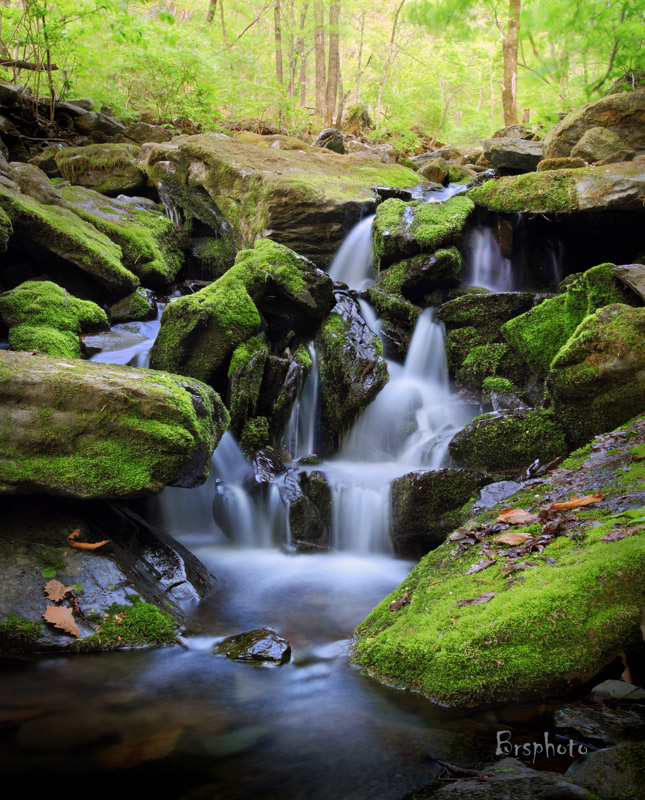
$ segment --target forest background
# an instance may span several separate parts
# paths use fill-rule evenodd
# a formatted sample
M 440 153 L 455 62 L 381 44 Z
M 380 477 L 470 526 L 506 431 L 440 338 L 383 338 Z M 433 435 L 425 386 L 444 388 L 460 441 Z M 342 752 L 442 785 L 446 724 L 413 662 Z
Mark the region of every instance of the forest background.
M 378 5 L 364 0 L 35 0 L 0 0 L 0 81 L 28 83 L 36 96 L 67 98 L 89 97 L 126 119 L 171 124 L 174 118 L 188 118 L 210 130 L 246 129 L 304 136 L 326 125 L 339 125 L 348 111 L 366 108 L 374 126 L 361 132 L 376 141 L 389 140 L 400 150 L 413 150 L 422 139 L 466 143 L 516 121 L 549 127 L 565 112 L 608 93 L 613 81 L 627 74 L 641 75 L 645 64 L 645 0 L 382 0 Z

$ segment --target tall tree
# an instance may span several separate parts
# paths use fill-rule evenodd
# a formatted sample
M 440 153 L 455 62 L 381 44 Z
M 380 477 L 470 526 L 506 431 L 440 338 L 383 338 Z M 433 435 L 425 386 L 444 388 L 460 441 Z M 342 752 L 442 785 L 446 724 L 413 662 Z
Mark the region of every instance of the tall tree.
M 505 126 L 516 124 L 518 120 L 517 115 L 517 77 L 518 47 L 520 23 L 521 0 L 509 0 L 508 19 L 505 30 L 498 22 L 498 26 L 502 38 L 503 54 L 503 75 L 502 98 L 504 121 Z
M 325 62 L 324 19 L 324 13 L 323 0 L 314 0 L 315 50 L 315 114 L 320 119 L 324 118 L 326 110 L 326 95 Z
M 281 18 L 281 0 L 275 0 L 274 5 L 274 20 L 275 44 L 276 77 L 279 83 L 283 83 L 282 39 Z
M 328 71 L 326 92 L 324 122 L 327 126 L 333 124 L 333 119 L 336 108 L 336 101 L 338 93 L 340 70 L 339 31 L 340 9 L 340 0 L 330 0 L 329 23 L 329 42 Z
M 210 24 L 213 22 L 215 15 L 217 3 L 217 0 L 209 0 L 209 4 L 206 17 L 206 22 Z
M 387 55 L 382 72 L 379 84 L 376 117 L 376 125 L 379 125 L 381 113 L 382 95 L 388 72 L 392 60 L 394 44 L 399 17 L 405 0 L 401 0 L 395 10 Z

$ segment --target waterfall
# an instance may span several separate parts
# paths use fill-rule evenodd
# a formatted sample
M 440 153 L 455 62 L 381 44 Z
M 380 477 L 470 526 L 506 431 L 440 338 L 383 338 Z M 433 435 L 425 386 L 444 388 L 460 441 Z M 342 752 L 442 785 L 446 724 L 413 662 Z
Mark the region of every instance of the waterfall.
M 371 235 L 372 227 L 375 216 L 373 215 L 363 220 L 355 226 L 343 242 L 333 260 L 329 270 L 329 274 L 332 280 L 345 282 L 351 289 L 362 289 L 373 280 L 372 265 L 372 258 Z
M 467 284 L 497 292 L 505 292 L 514 290 L 513 272 L 510 259 L 506 258 L 502 253 L 498 242 L 491 228 L 478 225 L 468 235 L 466 244 Z
M 318 357 L 314 342 L 310 342 L 307 347 L 311 360 L 311 367 L 302 389 L 294 405 L 283 442 L 285 448 L 294 460 L 298 459 L 316 452 L 319 442 L 319 421 L 318 416 L 320 369 Z
M 165 304 L 157 303 L 157 312 L 155 320 L 144 322 L 131 322 L 114 325 L 109 331 L 84 338 L 86 345 L 101 347 L 100 352 L 91 357 L 92 361 L 103 363 L 126 365 L 143 368 L 149 367 L 151 348 L 159 332 L 161 316 Z

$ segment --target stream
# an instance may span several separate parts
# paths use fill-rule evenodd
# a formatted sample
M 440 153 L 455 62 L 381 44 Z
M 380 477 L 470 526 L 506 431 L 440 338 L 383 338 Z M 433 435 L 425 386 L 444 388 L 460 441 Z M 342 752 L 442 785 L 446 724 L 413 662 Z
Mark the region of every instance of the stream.
M 101 791 L 122 792 L 134 781 L 159 798 L 217 798 L 221 800 L 397 800 L 434 782 L 441 769 L 436 760 L 471 766 L 494 762 L 497 730 L 512 730 L 514 742 L 529 741 L 549 727 L 550 704 L 519 706 L 476 714 L 443 710 L 417 695 L 379 684 L 349 664 L 352 631 L 379 601 L 403 581 L 413 563 L 394 556 L 389 537 L 389 483 L 410 470 L 443 466 L 450 437 L 480 410 L 454 394 L 448 382 L 442 330 L 429 309 L 421 315 L 404 365 L 388 362 L 390 380 L 346 438 L 338 455 L 312 468 L 325 472 L 332 486 L 332 553 L 295 554 L 291 543 L 286 502 L 278 480 L 265 494 L 251 496 L 246 489 L 251 467 L 228 432 L 219 443 L 208 482 L 194 490 L 168 488 L 149 502 L 148 516 L 191 550 L 217 578 L 217 589 L 191 611 L 183 643 L 170 648 L 3 662 L 0 705 L 8 720 L 16 708 L 24 720 L 15 738 L 0 738 L 3 778 L 19 777 L 22 785 L 47 786 L 60 777 L 71 792 L 86 777 L 100 782 Z M 212 645 L 229 634 L 268 625 L 291 643 L 292 659 L 283 667 L 253 667 L 213 654 Z M 295 459 L 316 451 L 319 378 L 315 349 L 310 346 L 314 364 L 294 409 L 284 445 Z M 103 348 L 94 360 L 144 366 L 160 322 L 120 324 L 95 345 Z M 359 290 L 370 280 L 371 218 L 362 221 L 348 237 L 330 270 L 331 277 Z M 509 268 L 484 231 L 473 235 L 470 281 L 499 290 L 508 289 Z M 401 434 L 393 423 L 406 409 L 416 422 L 414 433 Z M 361 312 L 377 335 L 380 326 L 371 307 L 361 300 Z

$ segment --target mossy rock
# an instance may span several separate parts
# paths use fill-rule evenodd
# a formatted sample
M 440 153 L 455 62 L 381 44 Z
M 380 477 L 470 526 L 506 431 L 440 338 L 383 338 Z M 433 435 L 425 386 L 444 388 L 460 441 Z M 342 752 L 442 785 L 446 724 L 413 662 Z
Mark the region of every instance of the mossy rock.
M 257 336 L 245 341 L 236 348 L 232 356 L 228 371 L 229 377 L 227 403 L 231 417 L 231 430 L 236 438 L 240 438 L 247 419 L 255 417 L 267 358 L 270 352 L 270 346 L 264 336 Z
M 569 282 L 564 293 L 549 299 L 504 324 L 501 330 L 505 339 L 533 370 L 543 377 L 547 374 L 552 360 L 576 329 L 582 320 L 598 308 L 617 302 L 624 302 L 630 295 L 612 273 L 614 264 L 603 264 L 589 270 Z
M 215 280 L 223 275 L 234 263 L 237 250 L 229 240 L 220 237 L 210 236 L 194 238 L 191 243 L 191 254 L 196 263 L 196 271 L 200 278 L 206 280 Z
M 458 286 L 463 265 L 461 255 L 455 246 L 440 249 L 431 254 L 422 254 L 393 264 L 378 276 L 378 288 L 392 294 L 399 294 L 405 299 L 418 305 L 424 305 L 425 298 L 434 290 L 439 288 L 446 289 Z
M 82 358 L 83 356 L 80 340 L 78 335 L 69 331 L 61 331 L 51 327 L 43 326 L 18 325 L 9 329 L 9 341 L 10 349 L 14 351 L 27 351 L 42 355 L 58 356 L 64 358 Z
M 571 158 L 582 158 L 586 162 L 598 162 L 618 152 L 631 154 L 632 159 L 635 154 L 634 149 L 617 134 L 603 127 L 595 127 L 587 130 L 571 151 Z
M 0 206 L 0 253 L 5 252 L 10 238 L 13 232 L 13 227 L 10 219 L 4 210 Z
M 137 275 L 145 286 L 152 288 L 164 288 L 175 279 L 183 263 L 183 256 L 179 243 L 178 230 L 175 224 L 162 214 L 140 208 L 125 198 L 110 199 L 93 190 L 77 186 L 60 188 L 60 193 L 69 209 L 104 234 L 121 248 L 123 265 Z
M 528 411 L 519 410 L 501 415 L 496 413 L 486 414 L 476 418 L 455 435 L 449 444 L 449 454 L 457 464 L 490 472 L 511 470 L 518 471 L 526 468 L 537 458 L 544 465 L 569 453 L 564 433 L 552 413 L 538 409 Z
M 485 380 L 494 377 L 512 379 L 519 383 L 523 383 L 529 376 L 524 362 L 507 344 L 498 342 L 472 346 L 457 369 L 455 375 L 455 380 L 458 385 L 475 391 L 480 391 Z M 449 349 L 451 356 L 451 361 L 455 356 L 454 340 Z M 467 331 L 472 329 L 464 328 L 454 332 Z
M 155 319 L 157 312 L 157 308 L 153 293 L 149 290 L 143 289 L 139 289 L 113 305 L 110 309 L 110 319 L 112 324 L 116 324 L 133 321 L 146 321 Z
M 96 631 L 88 636 L 71 643 L 68 649 L 77 652 L 107 651 L 133 647 L 170 645 L 176 642 L 179 631 L 179 624 L 168 612 L 154 605 L 137 598 L 130 604 L 112 604 L 97 623 Z
M 621 304 L 613 304 L 599 310 L 584 319 L 552 360 L 546 384 L 556 418 L 565 431 L 572 447 L 579 447 L 596 434 L 609 430 L 643 411 L 645 404 L 645 308 L 634 308 Z
M 444 202 L 424 204 L 416 201 L 407 203 L 401 200 L 390 198 L 378 207 L 373 228 L 373 258 L 375 267 L 383 268 L 404 258 L 414 256 L 420 253 L 432 253 L 437 249 L 458 243 L 463 229 L 474 208 L 473 202 L 462 196 L 452 198 Z
M 98 305 L 90 301 L 81 300 L 69 294 L 61 287 L 51 281 L 26 281 L 15 288 L 0 294 L 0 317 L 7 327 L 26 325 L 33 327 L 45 326 L 61 331 L 69 331 L 77 334 L 94 332 L 107 329 L 108 323 L 106 314 Z
M 267 417 L 262 416 L 248 419 L 244 425 L 240 438 L 240 447 L 245 455 L 248 457 L 259 450 L 266 448 L 270 445 L 269 428 L 269 423 Z
M 71 211 L 63 207 L 42 204 L 27 195 L 12 193 L 0 184 L 0 205 L 10 219 L 15 232 L 35 242 L 47 250 L 77 266 L 92 277 L 111 293 L 123 295 L 134 290 L 139 284 L 139 278 L 123 266 L 121 248 L 93 226 L 81 219 Z
M 262 628 L 228 637 L 217 644 L 214 648 L 216 652 L 224 655 L 234 660 L 250 663 L 272 663 L 277 665 L 287 663 L 291 656 L 291 648 L 287 640 L 277 635 L 275 631 L 269 628 Z
M 537 164 L 537 172 L 564 169 L 572 169 L 583 168 L 587 166 L 585 160 L 581 158 L 564 157 L 562 158 L 553 158 L 543 159 Z
M 539 297 L 529 292 L 503 292 L 501 293 L 484 293 L 463 295 L 442 305 L 437 314 L 438 319 L 445 324 L 448 331 L 464 327 L 475 328 L 486 342 L 501 341 L 500 329 L 503 323 L 531 308 Z
M 43 493 L 85 498 L 121 498 L 155 494 L 166 485 L 193 486 L 206 480 L 212 452 L 228 424 L 228 413 L 215 392 L 197 381 L 154 371 L 4 351 L 0 356 L 0 436 L 3 457 L 0 461 L 0 493 Z
M 108 195 L 116 195 L 138 189 L 145 184 L 145 174 L 139 166 L 139 159 L 141 148 L 133 144 L 106 144 L 91 145 L 84 147 L 69 147 L 58 152 L 55 156 L 56 163 L 63 178 L 74 185 L 83 186 Z
M 490 566 L 483 571 L 472 570 L 482 559 L 478 545 L 455 553 L 455 542 L 448 541 L 424 557 L 395 591 L 385 598 L 356 630 L 353 661 L 382 682 L 416 691 L 440 704 L 469 708 L 555 696 L 576 690 L 624 651 L 643 642 L 640 628 L 645 592 L 641 578 L 645 565 L 645 530 L 608 544 L 602 540 L 616 525 L 616 520 L 591 518 L 577 511 L 574 540 L 561 536 L 545 547 L 536 566 L 520 569 L 521 581 L 514 580 L 502 569 L 515 559 L 502 557 L 509 547 L 488 537 Z M 624 509 L 625 485 L 631 486 L 637 499 L 642 493 L 642 463 L 629 458 L 622 460 L 615 477 L 601 469 L 548 474 L 544 486 L 523 488 L 488 511 L 481 519 L 494 520 L 503 506 L 522 508 L 534 513 L 551 497 L 570 499 L 572 480 L 601 491 L 605 502 Z M 390 611 L 391 601 L 400 601 L 407 591 L 410 602 L 396 611 Z M 624 435 L 637 444 L 643 437 L 630 429 Z M 536 534 L 532 527 L 516 526 L 513 530 Z

